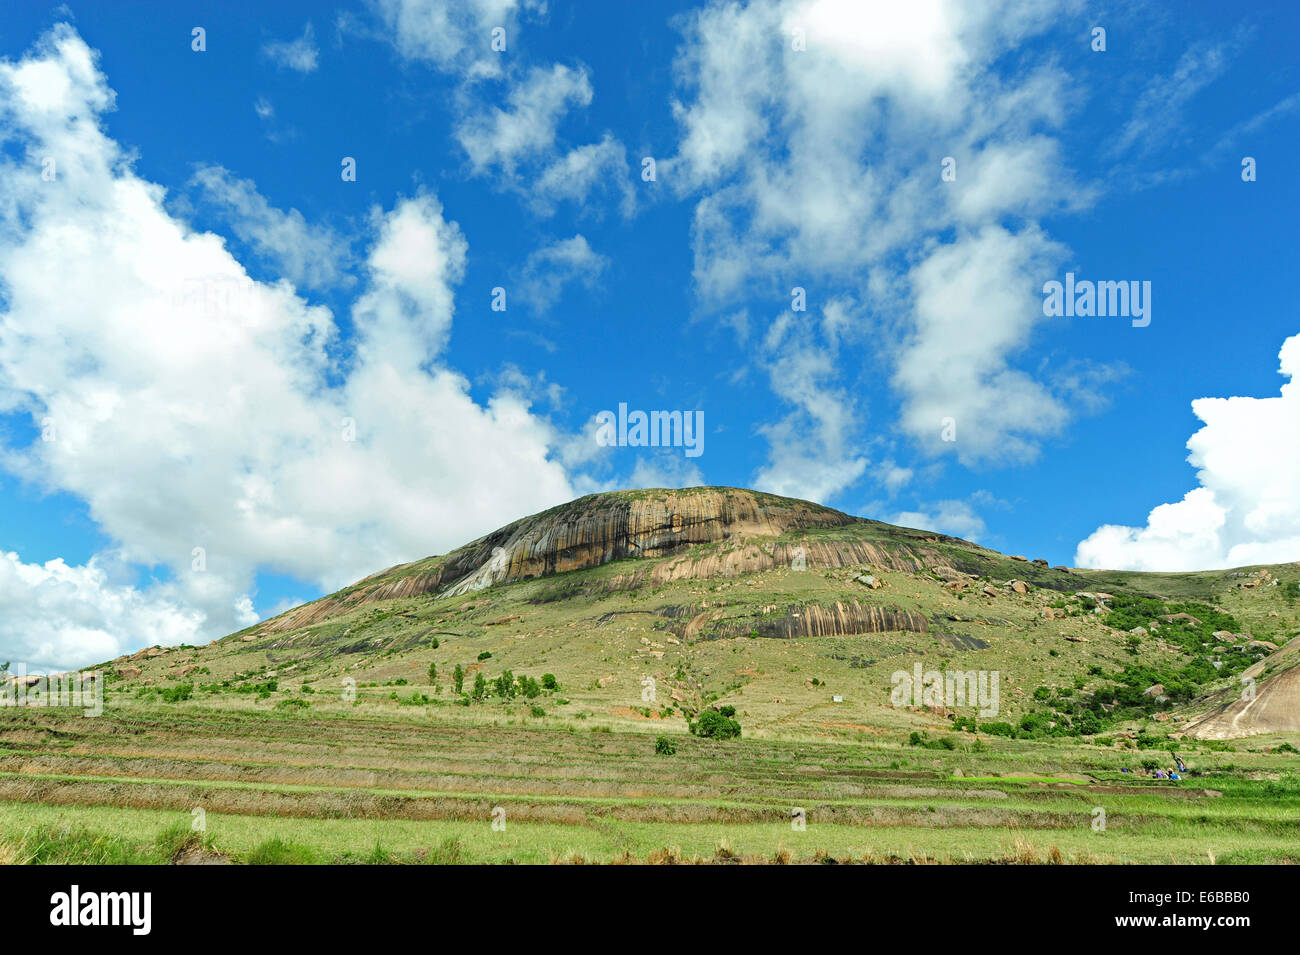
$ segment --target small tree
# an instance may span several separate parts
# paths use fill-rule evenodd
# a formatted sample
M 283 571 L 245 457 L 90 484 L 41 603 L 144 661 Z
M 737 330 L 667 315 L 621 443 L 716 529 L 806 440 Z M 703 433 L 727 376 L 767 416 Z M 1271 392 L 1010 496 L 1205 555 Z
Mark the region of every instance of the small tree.
M 437 667 L 436 662 L 430 662 L 428 670 L 428 679 L 431 684 L 436 683 L 437 679 Z
M 480 670 L 476 675 L 472 695 L 475 700 L 479 700 L 483 698 L 487 690 L 487 683 L 483 674 Z
M 543 689 L 551 691 L 558 691 L 559 687 L 555 675 L 550 673 L 544 673 L 541 679 L 541 685 Z
M 697 736 L 722 740 L 736 738 L 741 736 L 741 728 L 739 722 L 714 709 L 707 709 L 701 713 L 698 720 L 689 724 L 690 733 Z
M 453 684 L 456 695 L 463 693 L 464 672 L 461 664 L 456 664 L 453 673 Z

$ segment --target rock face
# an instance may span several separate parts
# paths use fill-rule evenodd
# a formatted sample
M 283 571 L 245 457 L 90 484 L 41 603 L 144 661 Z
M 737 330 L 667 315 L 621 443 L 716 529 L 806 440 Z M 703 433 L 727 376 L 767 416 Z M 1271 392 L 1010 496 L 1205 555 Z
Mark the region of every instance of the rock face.
M 1271 672 L 1256 685 L 1243 684 L 1233 689 L 1228 701 L 1186 724 L 1186 734 L 1194 738 L 1218 740 L 1232 739 L 1259 734 L 1300 732 L 1300 639 L 1296 639 L 1244 671 L 1242 678 L 1257 679 Z
M 592 495 L 512 523 L 441 558 L 431 558 L 386 570 L 334 595 L 300 607 L 258 627 L 260 633 L 283 632 L 316 623 L 360 603 L 426 594 L 449 596 L 630 558 L 661 558 L 681 554 L 680 560 L 657 560 L 615 576 L 608 585 L 613 589 L 651 586 L 679 579 L 730 576 L 773 569 L 839 568 L 866 565 L 916 572 L 931 566 L 948 566 L 945 556 L 925 546 L 881 546 L 859 539 L 789 539 L 798 532 L 872 523 L 813 503 L 741 489 L 708 487 L 677 490 L 655 490 Z M 706 553 L 686 553 L 695 545 L 723 543 L 727 546 Z
M 683 637 L 692 638 L 701 635 L 713 638 L 740 637 L 756 633 L 764 637 L 789 638 L 857 635 L 898 631 L 927 632 L 928 624 L 924 615 L 914 611 L 861 604 L 857 601 L 840 601 L 832 604 L 811 603 L 788 609 L 783 613 L 759 617 L 726 618 L 723 611 L 702 612 L 694 616 L 683 626 L 674 629 Z

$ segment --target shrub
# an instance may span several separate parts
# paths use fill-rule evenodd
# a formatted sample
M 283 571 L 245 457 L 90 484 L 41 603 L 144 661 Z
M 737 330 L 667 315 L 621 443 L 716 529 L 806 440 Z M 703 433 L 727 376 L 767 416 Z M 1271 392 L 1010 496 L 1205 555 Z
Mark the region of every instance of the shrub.
M 187 700 L 191 697 L 193 690 L 192 682 L 161 690 L 160 695 L 163 701 L 169 703 L 174 703 Z
M 736 720 L 727 716 L 715 709 L 707 709 L 701 713 L 698 721 L 690 723 L 689 727 L 692 734 L 702 737 L 723 740 L 741 737 L 741 726 Z
M 454 669 L 453 674 L 453 684 L 455 692 L 459 695 L 463 692 L 464 672 L 461 665 L 457 664 Z
M 559 691 L 559 686 L 554 674 L 548 673 L 544 673 L 541 679 L 542 688 L 549 691 Z
M 481 662 L 491 658 L 492 656 L 491 651 L 482 651 L 477 655 L 477 660 Z
M 675 754 L 676 750 L 675 743 L 671 738 L 664 736 L 658 736 L 655 742 L 655 753 L 658 755 L 670 756 Z
M 506 670 L 497 678 L 493 682 L 493 691 L 495 695 L 503 699 L 512 699 L 515 695 L 515 679 L 511 670 Z

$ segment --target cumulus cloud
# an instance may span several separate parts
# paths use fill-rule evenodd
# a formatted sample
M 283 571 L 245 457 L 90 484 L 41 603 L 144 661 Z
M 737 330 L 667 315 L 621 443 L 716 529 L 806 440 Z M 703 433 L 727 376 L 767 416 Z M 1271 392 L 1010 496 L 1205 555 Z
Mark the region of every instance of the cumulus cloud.
M 917 529 L 934 531 L 976 542 L 986 533 L 986 526 L 984 521 L 967 502 L 959 500 L 940 500 L 924 510 L 902 511 L 884 519 L 889 523 Z
M 595 94 L 585 66 L 556 63 L 529 66 L 513 45 L 520 15 L 546 14 L 546 3 L 511 0 L 375 0 L 373 4 L 386 36 L 406 59 L 427 64 L 463 81 L 451 103 L 455 113 L 455 136 L 464 150 L 473 174 L 494 180 L 500 188 L 519 194 L 535 215 L 552 216 L 560 204 L 569 202 L 590 214 L 589 198 L 606 192 L 617 197 L 623 215 L 632 215 L 635 205 L 624 146 L 606 131 L 599 141 L 573 147 L 559 133 L 560 125 L 573 113 L 587 108 Z M 491 49 L 492 31 L 503 28 L 508 57 Z
M 528 257 L 521 271 L 518 296 L 523 300 L 531 303 L 538 311 L 547 311 L 558 301 L 566 285 L 576 282 L 589 289 L 593 288 L 608 264 L 608 259 L 593 250 L 582 233 L 569 238 L 557 241 L 534 251 Z
M 309 225 L 297 209 L 285 212 L 274 207 L 259 193 L 251 180 L 237 178 L 221 166 L 200 166 L 192 179 L 203 197 L 221 212 L 234 234 L 260 255 L 265 256 L 278 272 L 298 286 L 310 289 L 326 288 L 351 280 L 344 270 L 350 256 L 349 245 L 345 239 L 327 227 Z
M 70 27 L 58 26 L 22 61 L 0 63 L 0 125 L 10 139 L 0 165 L 0 411 L 44 423 L 51 439 L 0 448 L 0 465 L 36 487 L 75 495 L 130 565 L 168 569 L 166 590 L 115 591 L 97 575 L 96 565 L 9 570 L 8 586 L 42 591 L 56 633 L 36 645 L 57 665 L 85 657 L 102 629 L 127 646 L 218 636 L 246 624 L 256 572 L 286 573 L 329 590 L 384 566 L 451 548 L 517 516 L 571 498 L 570 477 L 551 454 L 562 440 L 518 392 L 502 391 L 480 404 L 471 397 L 467 379 L 441 361 L 466 254 L 465 238 L 432 195 L 422 193 L 373 214 L 361 288 L 352 310 L 352 335 L 343 339 L 329 310 L 306 303 L 290 281 L 255 282 L 217 234 L 197 232 L 164 209 L 164 189 L 136 175 L 129 156 L 101 129 L 100 116 L 115 101 L 93 53 Z M 0 646 L 32 652 L 19 622 L 0 614 Z M 42 181 L 40 157 L 57 156 L 58 180 Z M 69 595 L 66 614 L 52 608 L 58 594 Z
M 301 36 L 291 41 L 274 41 L 263 45 L 263 55 L 281 67 L 305 74 L 310 73 L 317 69 L 319 51 L 316 44 L 313 26 L 308 21 Z
M 508 49 L 519 13 L 544 9 L 544 0 L 397 0 L 371 0 L 371 4 L 397 50 L 404 58 L 429 62 L 444 72 L 461 72 L 472 78 L 500 76 L 502 56 L 491 48 L 492 31 L 498 28 L 505 29 Z
M 1023 460 L 1036 454 L 1036 438 L 1056 432 L 1068 417 L 1068 409 L 1043 383 L 1009 365 L 1008 358 L 1024 348 L 1034 325 L 1041 317 L 1041 298 L 1036 295 L 1037 277 L 1052 273 L 1062 250 L 1033 226 L 1016 234 L 998 226 L 989 227 L 938 247 L 911 271 L 912 329 L 897 351 L 895 381 L 904 397 L 900 426 L 923 446 L 937 451 L 949 444 L 965 464 L 985 460 Z
M 660 165 L 682 196 L 697 196 L 693 219 L 694 280 L 705 305 L 732 309 L 736 296 L 759 289 L 783 293 L 778 281 L 854 294 L 878 321 L 872 349 L 894 364 L 893 382 L 904 404 L 903 429 L 930 452 L 956 452 L 968 460 L 1024 460 L 1069 419 L 1068 409 L 1050 387 L 1012 364 L 1044 316 L 1032 292 L 1065 251 L 1047 237 L 1034 218 L 1088 204 L 1093 193 L 1077 184 L 1059 140 L 1071 94 L 1070 81 L 1056 65 L 1024 58 L 1010 71 L 1001 60 L 1077 5 L 1070 0 L 1010 0 L 982 5 L 946 0 L 753 0 L 747 3 L 712 3 L 678 20 L 684 38 L 676 66 L 680 97 L 672 104 L 680 130 L 677 153 Z M 959 413 L 971 424 L 958 444 L 937 443 L 940 417 Z M 949 278 L 982 296 L 981 302 L 961 301 L 938 286 Z M 955 160 L 956 180 L 940 181 L 943 158 Z
M 774 321 L 764 339 L 765 364 L 772 390 L 788 408 L 784 416 L 757 429 L 768 442 L 768 462 L 754 475 L 755 488 L 777 494 L 825 502 L 857 481 L 868 467 L 868 459 L 858 452 L 856 439 L 861 431 L 861 409 L 849 390 L 835 384 L 839 353 L 837 331 L 844 313 L 844 303 L 834 301 L 823 310 L 820 324 L 812 325 L 797 320 L 793 312 L 784 313 Z
M 620 210 L 624 216 L 631 216 L 636 207 L 635 196 L 628 173 L 626 147 L 607 132 L 600 142 L 574 148 L 543 169 L 531 191 L 530 202 L 534 210 L 542 215 L 552 215 L 559 203 L 568 202 L 578 205 L 585 204 L 589 196 L 611 189 L 620 195 Z
M 59 558 L 40 565 L 23 563 L 16 553 L 0 553 L 0 657 L 25 664 L 32 673 L 81 667 L 106 660 L 136 646 L 198 638 L 202 630 L 203 615 L 161 591 L 146 593 L 130 585 L 114 583 L 101 563 L 94 559 L 79 567 L 71 567 Z
M 1294 439 L 1300 432 L 1300 334 L 1285 340 L 1280 352 L 1280 373 L 1289 379 L 1277 397 L 1202 398 L 1192 402 L 1193 413 L 1205 424 L 1186 443 L 1200 484 L 1177 502 L 1162 504 L 1151 511 L 1144 526 L 1103 525 L 1078 545 L 1075 560 L 1077 566 L 1137 570 L 1186 571 L 1300 560 L 1300 443 Z
M 590 104 L 593 92 L 585 70 L 570 68 L 562 64 L 555 64 L 549 70 L 534 67 L 523 80 L 511 88 L 506 98 L 506 108 L 495 107 L 465 115 L 456 131 L 457 139 L 465 150 L 475 172 L 481 173 L 495 167 L 512 177 L 520 160 L 530 154 L 549 151 L 554 146 L 557 125 L 572 105 L 584 107 Z

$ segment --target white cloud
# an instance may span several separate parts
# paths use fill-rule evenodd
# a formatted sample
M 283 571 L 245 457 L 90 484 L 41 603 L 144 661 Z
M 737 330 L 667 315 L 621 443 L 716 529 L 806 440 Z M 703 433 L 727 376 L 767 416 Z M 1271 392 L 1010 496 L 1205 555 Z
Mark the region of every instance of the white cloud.
M 347 242 L 331 229 L 308 225 L 302 214 L 295 209 L 284 212 L 271 206 L 260 194 L 251 180 L 237 178 L 221 166 L 200 166 L 192 180 L 201 190 L 204 198 L 221 209 L 235 234 L 259 254 L 267 257 L 280 273 L 298 286 L 313 289 L 325 288 L 349 281 L 343 270 L 350 256 Z
M 593 92 L 585 71 L 556 63 L 549 69 L 534 67 L 524 79 L 509 90 L 506 108 L 492 107 L 467 113 L 457 127 L 456 136 L 467 154 L 475 173 L 481 173 L 497 168 L 508 177 L 513 177 L 520 160 L 533 154 L 549 152 L 554 146 L 558 124 L 571 106 L 585 107 L 590 104 Z
M 922 446 L 937 452 L 951 447 L 963 462 L 1030 459 L 1037 450 L 1036 438 L 1056 432 L 1068 418 L 1068 409 L 1044 384 L 1008 365 L 1008 357 L 1024 348 L 1036 323 L 1042 319 L 1041 298 L 1037 293 L 1043 274 L 1053 274 L 1062 250 L 1033 226 L 1015 234 L 999 226 L 988 226 L 979 232 L 936 247 L 910 274 L 913 329 L 897 351 L 895 382 L 904 397 L 900 425 Z M 952 419 L 955 441 L 944 434 L 946 419 Z
M 923 530 L 930 530 L 976 542 L 986 533 L 986 524 L 967 502 L 956 500 L 941 500 L 921 511 L 901 511 L 885 519 L 888 523 Z
M 675 488 L 704 486 L 703 474 L 695 463 L 683 457 L 680 451 L 664 449 L 656 452 L 646 452 L 639 457 L 630 477 L 624 486 L 635 488 Z
M 877 323 L 872 351 L 892 361 L 904 408 L 904 430 L 935 453 L 953 449 L 927 440 L 938 432 L 937 405 L 977 418 L 956 450 L 969 459 L 1019 460 L 1032 456 L 1042 438 L 1062 428 L 1070 414 L 1048 387 L 1010 364 L 1043 316 L 1031 293 L 1060 253 L 1031 218 L 1090 203 L 1094 193 L 1077 185 L 1058 139 L 1072 91 L 1059 67 L 1023 58 L 1009 70 L 1002 58 L 1080 4 L 1070 0 L 1017 0 L 976 4 L 953 0 L 752 0 L 746 4 L 714 2 L 678 20 L 684 38 L 677 64 L 680 97 L 672 106 L 681 131 L 677 155 L 661 162 L 664 180 L 696 200 L 693 235 L 695 286 L 707 307 L 730 308 L 741 294 L 782 294 L 792 284 L 858 296 Z M 934 286 L 937 272 L 961 280 L 984 296 L 979 310 Z M 977 340 L 967 346 L 948 339 L 960 322 L 937 311 L 945 305 L 961 306 L 961 316 L 976 319 Z M 941 182 L 941 159 L 956 159 L 957 180 Z M 968 350 L 976 365 L 963 369 L 942 363 Z M 983 260 L 1000 270 L 983 282 L 973 271 Z
M 163 189 L 135 175 L 128 156 L 101 129 L 98 115 L 114 101 L 89 49 L 71 28 L 60 25 L 20 63 L 0 62 L 0 121 L 27 157 L 0 163 L 0 279 L 7 309 L 0 316 L 0 410 L 53 421 L 55 440 L 0 448 L 0 465 L 34 485 L 75 495 L 128 563 L 170 568 L 173 583 L 119 599 L 156 624 L 145 634 L 123 614 L 45 638 L 53 665 L 70 662 L 97 626 L 127 645 L 194 639 L 196 612 L 205 638 L 241 627 L 257 571 L 268 569 L 331 589 L 384 566 L 449 549 L 519 515 L 571 498 L 570 477 L 551 455 L 563 440 L 516 392 L 504 391 L 478 405 L 464 377 L 440 362 L 466 252 L 464 237 L 432 196 L 421 194 L 375 215 L 364 286 L 353 308 L 354 337 L 342 341 L 330 311 L 304 303 L 289 281 L 253 282 L 216 234 L 195 232 L 165 211 Z M 54 183 L 41 181 L 39 156 L 58 156 L 60 175 Z M 0 647 L 28 647 L 10 623 L 0 622 Z M 191 569 L 194 547 L 206 550 L 206 570 Z M 23 579 L 32 590 L 47 580 L 29 573 Z M 68 571 L 91 581 L 94 567 Z
M 499 187 L 519 194 L 536 215 L 551 216 L 562 202 L 574 203 L 583 213 L 599 215 L 599 208 L 586 205 L 592 195 L 607 191 L 618 196 L 622 215 L 631 216 L 636 203 L 627 173 L 626 148 L 607 131 L 598 142 L 571 147 L 558 132 L 571 112 L 587 108 L 595 96 L 586 68 L 558 63 L 527 67 L 515 46 L 519 13 L 546 14 L 546 3 L 511 0 L 372 0 L 386 36 L 405 58 L 429 64 L 464 81 L 451 102 L 455 115 L 455 134 L 475 175 L 495 179 Z M 491 50 L 492 30 L 504 28 L 508 55 Z M 501 105 L 492 103 L 495 92 L 500 91 Z
M 162 592 L 145 593 L 129 585 L 115 584 L 96 559 L 83 566 L 71 567 L 58 558 L 41 565 L 23 563 L 16 553 L 0 553 L 0 658 L 25 664 L 30 673 L 76 668 L 104 661 L 136 647 L 198 638 L 203 616 Z
M 404 58 L 429 62 L 445 73 L 461 72 L 472 78 L 495 77 L 502 72 L 503 54 L 492 50 L 492 30 L 499 28 L 506 30 L 507 50 L 512 43 L 517 12 L 544 9 L 545 3 L 533 0 L 384 0 L 370 0 L 396 48 Z
M 313 26 L 308 21 L 301 36 L 291 41 L 273 41 L 263 46 L 263 54 L 279 66 L 306 74 L 314 71 L 318 65 L 318 49 L 316 45 Z
M 574 148 L 553 162 L 542 171 L 532 189 L 531 205 L 540 215 L 551 215 L 559 203 L 567 201 L 580 206 L 587 202 L 589 195 L 603 191 L 601 187 L 606 187 L 621 194 L 620 207 L 623 216 L 631 216 L 635 209 L 635 194 L 628 174 L 626 148 L 608 132 L 600 142 Z
M 1187 442 L 1199 484 L 1179 501 L 1154 507 L 1143 527 L 1103 525 L 1078 545 L 1075 560 L 1077 566 L 1137 570 L 1186 571 L 1300 560 L 1300 444 L 1295 437 L 1300 431 L 1300 334 L 1285 340 L 1280 352 L 1280 373 L 1289 379 L 1276 398 L 1202 398 L 1192 402 L 1192 411 L 1205 424 Z
M 579 233 L 570 238 L 557 241 L 532 252 L 521 269 L 518 297 L 532 304 L 538 311 L 547 311 L 559 300 L 565 286 L 570 283 L 578 282 L 588 289 L 592 289 L 609 263 L 607 258 L 592 250 L 586 238 Z
M 861 478 L 867 467 L 868 459 L 857 452 L 857 439 L 861 431 L 861 410 L 850 391 L 834 384 L 838 363 L 838 347 L 835 329 L 839 327 L 844 305 L 834 301 L 823 310 L 819 339 L 815 327 L 796 319 L 793 312 L 784 313 L 773 323 L 765 338 L 766 367 L 773 392 L 791 409 L 783 417 L 758 429 L 769 444 L 768 461 L 754 476 L 755 489 L 824 503 Z
M 1137 99 L 1130 119 L 1107 149 L 1112 157 L 1133 150 L 1141 157 L 1159 149 L 1167 149 L 1179 143 L 1184 108 L 1198 93 L 1221 75 L 1228 66 L 1232 44 L 1213 44 L 1200 42 L 1185 51 L 1170 74 L 1153 76 Z

